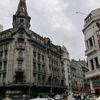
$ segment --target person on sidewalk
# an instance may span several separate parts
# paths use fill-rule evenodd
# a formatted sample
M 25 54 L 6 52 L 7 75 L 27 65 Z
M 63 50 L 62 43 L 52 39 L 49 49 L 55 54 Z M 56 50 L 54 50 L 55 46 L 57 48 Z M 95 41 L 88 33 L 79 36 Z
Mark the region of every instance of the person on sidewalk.
M 61 100 L 61 96 L 58 94 L 56 95 L 55 95 L 54 99 L 57 100 Z
M 2 100 L 11 100 L 7 94 L 6 97 Z

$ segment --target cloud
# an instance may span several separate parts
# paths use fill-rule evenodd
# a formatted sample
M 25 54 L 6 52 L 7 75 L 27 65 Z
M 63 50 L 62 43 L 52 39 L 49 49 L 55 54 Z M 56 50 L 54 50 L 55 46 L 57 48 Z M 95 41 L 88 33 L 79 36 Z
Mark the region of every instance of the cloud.
M 69 51 L 71 58 L 78 59 L 83 59 L 85 58 L 84 53 L 85 48 L 84 43 L 84 37 L 82 31 L 84 23 L 84 18 L 88 15 L 76 14 L 77 10 L 78 12 L 82 12 L 87 14 L 92 10 L 100 6 L 99 1 L 99 0 L 61 0 L 26 0 L 28 12 L 31 17 L 31 29 L 41 35 L 45 37 L 50 37 L 54 44 L 61 45 L 65 45 Z M 1 1 L 3 2 L 0 2 L 0 14 L 1 12 L 0 19 L 1 19 L 0 22 L 3 26 L 4 24 L 5 29 L 11 27 L 12 27 L 12 17 L 15 12 L 16 12 L 19 0 L 6 0 L 6 2 L 5 4 L 5 0 Z

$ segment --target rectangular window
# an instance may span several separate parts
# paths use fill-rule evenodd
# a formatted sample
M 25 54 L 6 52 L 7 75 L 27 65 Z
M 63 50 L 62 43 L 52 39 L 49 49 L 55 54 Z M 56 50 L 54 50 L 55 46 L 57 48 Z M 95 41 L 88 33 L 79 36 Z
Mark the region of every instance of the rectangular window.
M 42 70 L 44 74 L 45 71 L 45 65 L 42 65 Z
M 0 59 L 2 59 L 3 53 L 4 52 L 0 52 Z
M 89 43 L 91 48 L 93 45 L 92 38 L 89 38 Z
M 90 60 L 91 70 L 94 70 L 94 65 L 93 60 L 94 59 Z
M 42 55 L 42 60 L 44 63 L 44 55 Z
M 1 73 L 0 75 L 0 81 L 1 79 Z
M 36 67 L 36 63 L 33 63 L 33 66 Z
M 22 67 L 22 61 L 19 60 L 18 63 L 18 68 L 21 69 Z
M 24 78 L 23 74 L 16 74 L 15 78 L 15 82 L 18 83 L 23 83 L 23 78 Z
M 86 42 L 87 50 L 89 47 L 89 43 L 87 39 Z
M 95 59 L 95 63 L 97 68 L 99 68 L 99 64 L 98 59 L 97 57 L 93 58 Z
M 5 58 L 7 58 L 8 51 L 6 49 L 5 52 Z
M 38 61 L 40 61 L 40 54 L 38 54 Z
M 43 84 L 45 80 L 45 75 L 43 75 L 42 78 Z
M 95 39 L 93 35 L 92 37 L 93 41 L 93 42 L 95 46 Z
M 3 75 L 3 82 L 5 80 L 6 76 L 5 72 Z
M 33 63 L 33 70 L 36 71 L 36 63 Z
M 2 69 L 2 62 L 0 62 L 0 72 Z
M 4 65 L 4 71 L 6 71 L 7 63 L 5 60 Z
M 38 71 L 40 72 L 41 71 L 41 67 L 39 63 L 38 65 Z
M 40 76 L 42 75 L 38 74 L 38 81 L 40 84 Z
M 33 57 L 36 58 L 36 52 L 34 50 L 33 55 Z
M 36 73 L 35 74 L 34 72 L 33 77 L 36 78 Z

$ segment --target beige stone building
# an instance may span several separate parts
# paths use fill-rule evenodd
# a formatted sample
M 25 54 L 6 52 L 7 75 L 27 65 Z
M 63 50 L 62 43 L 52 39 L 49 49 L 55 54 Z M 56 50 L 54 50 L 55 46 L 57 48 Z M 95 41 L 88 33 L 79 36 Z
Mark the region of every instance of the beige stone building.
M 66 47 L 64 45 L 62 48 L 64 52 L 63 51 L 63 56 L 62 56 L 64 64 L 65 77 L 66 87 L 67 85 L 66 93 L 74 92 L 78 93 L 79 92 L 85 92 L 88 87 L 89 89 L 89 85 L 86 79 L 85 78 L 85 74 L 88 70 L 88 68 L 85 60 L 79 60 L 79 61 L 72 59 L 71 61 L 69 54 L 69 53 Z
M 25 0 L 20 0 L 17 11 L 13 17 L 13 26 L 12 28 L 1 32 L 0 35 L 0 93 L 3 94 L 9 94 L 19 96 L 24 94 L 28 95 L 32 94 L 34 97 L 34 94 L 39 93 L 48 93 L 52 92 L 54 93 L 58 92 L 62 93 L 66 87 L 65 82 L 65 75 L 63 57 L 62 59 L 63 53 L 63 49 L 58 45 L 54 45 L 50 39 L 39 35 L 33 31 L 29 29 L 30 27 L 30 22 L 31 18 L 28 14 Z
M 64 52 L 63 51 L 63 56 L 62 56 L 64 64 L 65 78 L 65 82 L 68 90 L 69 87 L 69 84 L 71 80 L 70 79 L 71 74 L 70 71 L 71 70 L 70 67 L 70 60 L 69 53 L 66 47 L 64 45 L 62 48 Z
M 87 57 L 87 59 L 89 71 L 90 72 L 86 73 L 86 78 L 89 79 L 90 83 L 91 90 L 89 91 L 93 92 L 98 93 L 100 92 L 100 8 L 96 9 L 90 12 L 88 16 L 86 17 L 84 21 L 85 21 L 83 32 L 85 39 L 85 43 L 86 47 L 85 54 Z
M 83 92 L 85 92 L 85 88 L 87 88 L 86 85 L 85 74 L 88 70 L 86 63 L 84 60 L 79 60 L 79 61 L 72 59 L 70 62 L 70 77 L 68 81 L 69 81 L 69 90 L 72 92 L 78 93 Z

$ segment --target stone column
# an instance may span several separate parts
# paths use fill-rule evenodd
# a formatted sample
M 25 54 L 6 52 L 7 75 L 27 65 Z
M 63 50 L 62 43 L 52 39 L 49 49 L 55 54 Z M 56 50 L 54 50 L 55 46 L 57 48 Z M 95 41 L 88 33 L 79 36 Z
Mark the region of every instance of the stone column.
M 96 64 L 95 59 L 93 59 L 94 69 L 98 69 L 97 68 Z
M 91 78 L 90 80 L 90 85 L 91 93 L 95 93 L 95 89 L 93 88 L 93 84 Z

